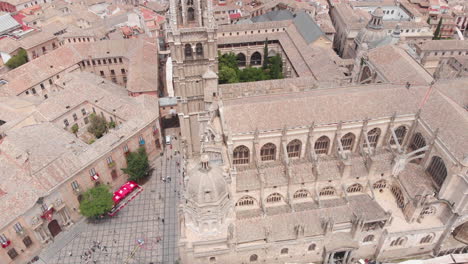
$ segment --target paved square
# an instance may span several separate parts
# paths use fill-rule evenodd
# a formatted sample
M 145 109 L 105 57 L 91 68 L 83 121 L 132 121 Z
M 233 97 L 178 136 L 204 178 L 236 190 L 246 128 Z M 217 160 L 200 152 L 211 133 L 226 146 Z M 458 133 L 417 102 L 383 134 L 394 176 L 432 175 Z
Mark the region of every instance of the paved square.
M 107 263 L 144 264 L 155 263 L 173 264 L 178 258 L 177 244 L 178 234 L 177 206 L 178 202 L 178 189 L 180 182 L 178 168 L 176 162 L 179 162 L 180 156 L 167 159 L 164 155 L 151 163 L 154 170 L 151 179 L 143 187 L 144 191 L 113 217 L 93 222 L 83 221 L 76 224 L 71 229 L 56 237 L 55 242 L 43 251 L 40 256 L 43 261 L 48 264 L 97 263 Z M 165 183 L 161 181 L 162 176 L 166 178 L 171 176 L 171 181 Z M 137 245 L 139 239 L 144 241 L 142 246 Z

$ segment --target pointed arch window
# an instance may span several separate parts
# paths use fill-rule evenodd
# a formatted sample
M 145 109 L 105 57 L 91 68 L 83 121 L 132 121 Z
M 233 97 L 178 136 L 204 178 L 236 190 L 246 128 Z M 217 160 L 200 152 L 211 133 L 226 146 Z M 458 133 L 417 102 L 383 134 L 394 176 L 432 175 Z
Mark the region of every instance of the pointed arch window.
M 189 23 L 190 22 L 195 20 L 195 11 L 193 7 L 189 7 L 187 10 L 187 15 Z
M 431 233 L 432 234 L 429 234 L 425 236 L 422 239 L 421 237 L 420 244 L 427 244 L 432 242 L 435 236 L 435 235 Z
M 405 136 L 407 132 L 407 128 L 405 126 L 401 126 L 394 130 L 397 140 L 400 145 L 402 144 Z M 395 141 L 392 135 L 390 142 L 391 145 L 395 145 Z
M 275 160 L 276 158 L 276 146 L 272 143 L 268 143 L 264 145 L 263 145 L 260 152 L 261 159 L 262 161 L 266 161 Z
M 375 128 L 371 130 L 367 133 L 367 135 L 370 147 L 375 148 L 377 145 L 379 137 L 380 137 L 381 131 L 379 128 Z M 367 142 L 364 143 L 365 147 L 367 147 Z
M 282 196 L 278 193 L 273 193 L 269 195 L 266 200 L 267 203 L 277 203 L 282 201 Z
M 296 191 L 293 196 L 294 199 L 302 198 L 306 198 L 311 196 L 309 191 L 308 191 L 304 189 L 299 189 L 301 190 Z
M 192 0 L 187 0 L 187 5 L 191 6 L 192 5 L 194 4 L 194 1 Z
M 407 238 L 405 237 L 400 237 L 394 240 L 390 243 L 390 247 L 403 246 L 406 244 Z
M 348 187 L 346 191 L 348 192 L 346 193 L 349 193 L 362 192 L 363 188 L 364 187 L 360 184 L 356 183 L 357 184 L 354 184 Z
M 196 46 L 196 55 L 199 56 L 203 56 L 203 45 L 201 43 L 197 43 Z
M 289 144 L 288 142 L 287 149 L 288 157 L 291 158 L 296 157 L 300 157 L 301 149 L 302 144 L 300 140 L 296 139 L 294 140 L 292 140 Z
M 441 157 L 435 156 L 431 158 L 431 162 L 427 168 L 426 171 L 432 178 L 439 188 L 442 186 L 447 176 L 447 170 L 444 162 Z
M 423 137 L 421 133 L 416 133 L 412 138 L 411 142 L 409 146 L 409 152 L 413 152 L 414 151 L 422 148 L 426 146 L 426 141 L 424 137 Z M 417 151 L 419 152 L 415 153 L 416 156 L 421 155 L 425 153 L 425 151 Z M 422 158 L 420 158 L 413 161 L 413 162 L 418 164 L 421 162 Z
M 378 181 L 373 184 L 373 188 L 376 189 L 382 189 L 386 188 L 387 185 L 386 180 L 380 180 Z
M 426 141 L 424 137 L 423 137 L 421 133 L 416 133 L 413 137 L 412 139 L 409 147 L 411 151 L 417 150 L 426 146 Z M 420 152 L 421 154 L 424 152 Z
M 249 196 L 244 196 L 242 197 L 237 201 L 236 206 L 242 207 L 243 206 L 251 206 L 255 204 L 255 199 L 253 197 Z
M 344 151 L 345 150 L 352 150 L 354 144 L 355 136 L 353 133 L 346 133 L 341 139 L 341 143 Z
M 242 145 L 235 148 L 233 154 L 233 164 L 237 165 L 244 164 L 248 164 L 249 162 L 249 155 L 250 151 L 249 150 L 246 146 Z
M 403 208 L 405 203 L 404 197 L 402 192 L 400 188 L 397 186 L 392 186 L 391 189 L 391 191 L 395 198 L 399 207 L 399 208 Z
M 192 48 L 190 44 L 186 44 L 184 48 L 185 57 L 190 58 L 192 57 Z
M 310 244 L 308 248 L 308 251 L 315 251 L 316 247 L 316 244 L 314 243 L 312 244 Z
M 319 195 L 320 196 L 331 196 L 335 195 L 336 191 L 334 187 L 330 186 L 326 187 L 325 187 L 320 190 Z
M 320 136 L 322 137 L 318 138 L 314 145 L 314 149 L 316 154 L 328 154 L 329 145 L 330 143 L 330 139 L 326 136 Z
M 236 57 L 237 59 L 237 63 L 239 67 L 243 67 L 246 66 L 246 57 L 243 53 L 239 53 L 239 55 L 238 53 Z
M 254 52 L 251 57 L 251 65 L 261 65 L 262 61 L 262 55 L 258 52 Z

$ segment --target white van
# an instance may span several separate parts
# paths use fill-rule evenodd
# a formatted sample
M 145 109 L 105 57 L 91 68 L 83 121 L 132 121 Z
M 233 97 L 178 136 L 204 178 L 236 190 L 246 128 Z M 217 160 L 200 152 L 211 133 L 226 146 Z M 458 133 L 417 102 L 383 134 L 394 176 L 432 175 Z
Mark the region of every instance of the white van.
M 171 145 L 171 136 L 166 136 L 165 143 L 167 145 Z

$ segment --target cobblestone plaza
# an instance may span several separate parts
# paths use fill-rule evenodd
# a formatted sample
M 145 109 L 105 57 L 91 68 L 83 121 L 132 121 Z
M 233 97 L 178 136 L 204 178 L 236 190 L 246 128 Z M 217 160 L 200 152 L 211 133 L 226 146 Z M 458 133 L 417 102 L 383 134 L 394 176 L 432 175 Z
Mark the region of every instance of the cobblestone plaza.
M 57 236 L 55 240 L 40 256 L 42 261 L 49 264 L 96 263 L 136 263 L 140 264 L 147 263 L 174 263 L 178 258 L 176 244 L 178 235 L 177 224 L 177 205 L 179 181 L 177 163 L 180 157 L 174 155 L 172 159 L 167 155 L 152 161 L 153 174 L 149 181 L 143 185 L 144 190 L 140 194 L 118 213 L 114 217 L 96 221 L 80 221 L 68 230 Z M 169 177 L 173 180 L 164 182 L 160 179 Z M 143 242 L 140 247 L 139 243 Z

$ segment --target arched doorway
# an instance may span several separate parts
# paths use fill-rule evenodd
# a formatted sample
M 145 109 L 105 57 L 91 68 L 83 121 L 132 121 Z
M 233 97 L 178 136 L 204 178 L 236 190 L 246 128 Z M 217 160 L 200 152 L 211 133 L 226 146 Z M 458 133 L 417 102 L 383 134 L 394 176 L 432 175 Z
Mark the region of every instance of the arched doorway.
M 48 225 L 48 228 L 52 236 L 53 237 L 54 237 L 59 234 L 62 230 L 57 220 L 55 220 L 51 221 Z

